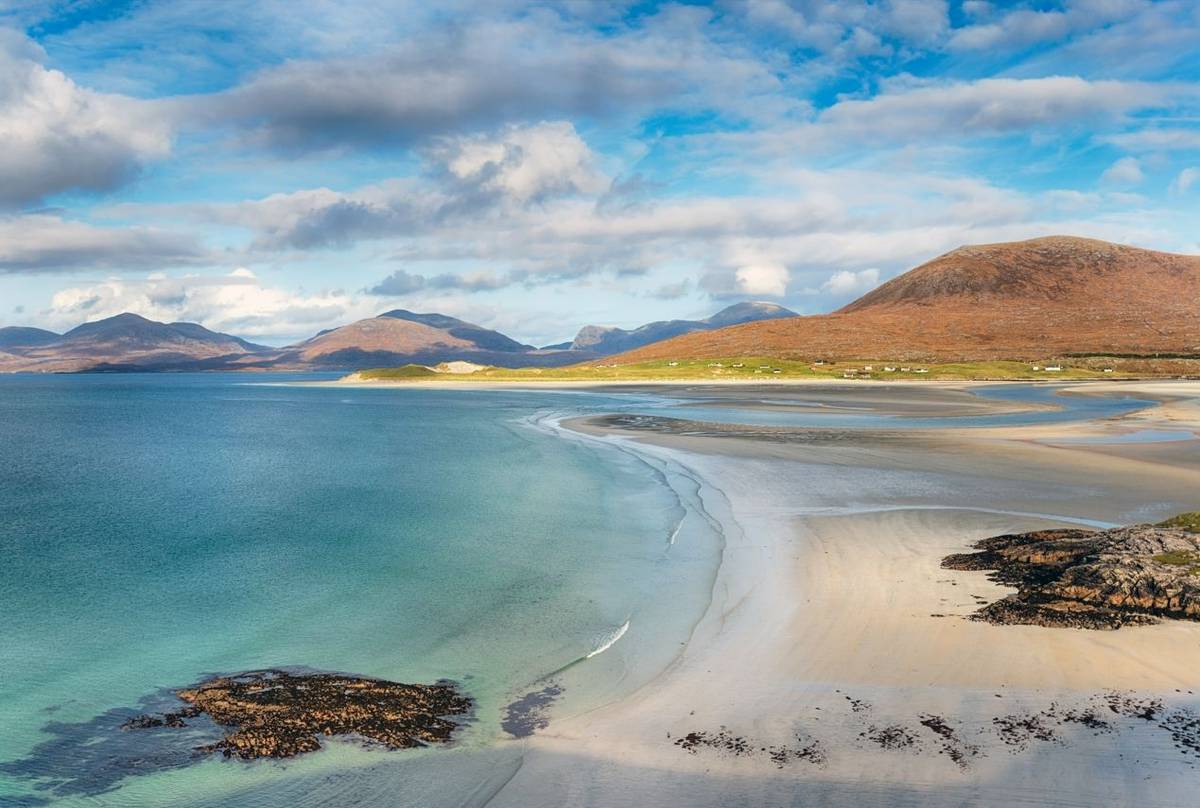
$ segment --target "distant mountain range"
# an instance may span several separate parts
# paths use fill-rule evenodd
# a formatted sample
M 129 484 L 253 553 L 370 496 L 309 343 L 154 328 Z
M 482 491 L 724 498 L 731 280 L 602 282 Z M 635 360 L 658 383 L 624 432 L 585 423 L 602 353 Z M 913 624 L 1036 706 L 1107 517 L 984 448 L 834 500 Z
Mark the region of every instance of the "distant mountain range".
M 657 321 L 631 330 L 587 325 L 571 342 L 538 348 L 451 316 L 396 310 L 330 330 L 286 348 L 270 348 L 190 323 L 157 323 L 130 313 L 82 325 L 62 335 L 35 328 L 0 328 L 0 371 L 41 371 L 46 372 L 215 369 L 342 370 L 462 360 L 506 367 L 567 365 L 612 356 L 619 362 L 756 355 L 790 358 L 870 358 L 902 360 L 1031 359 L 1072 354 L 1145 355 L 1200 355 L 1200 257 L 1170 254 L 1075 237 L 1057 236 L 1020 242 L 961 247 L 901 275 L 832 314 L 803 316 L 770 303 L 737 303 L 704 320 Z
M 36 328 L 16 327 L 0 328 L 0 372 L 161 371 L 204 370 L 349 370 L 414 363 L 431 365 L 455 359 L 505 367 L 560 366 L 594 359 L 673 335 L 766 317 L 793 316 L 790 311 L 767 303 L 741 303 L 727 308 L 706 320 L 657 322 L 632 330 L 585 327 L 579 334 L 597 333 L 597 339 L 542 348 L 520 343 L 503 334 L 447 315 L 396 310 L 320 333 L 300 343 L 278 349 L 252 343 L 233 336 L 214 332 L 192 323 L 161 323 L 128 313 L 79 326 L 62 335 Z
M 73 372 L 87 370 L 153 370 L 198 369 L 223 366 L 236 358 L 255 355 L 272 350 L 232 336 L 211 331 L 194 323 L 158 323 L 130 312 L 106 319 L 81 325 L 61 335 L 35 328 L 0 327 L 0 348 L 7 356 L 0 356 L 0 371 Z
M 1200 355 L 1200 257 L 1159 252 L 1077 237 L 1055 236 L 1019 242 L 961 247 L 900 275 L 832 314 L 748 323 L 715 331 L 688 334 L 627 352 L 615 358 L 619 362 L 748 355 L 806 359 L 842 357 L 905 360 L 956 360 L 1031 359 L 1078 354 L 1151 356 L 1156 355 Z
M 799 316 L 797 313 L 778 305 L 764 302 L 745 302 L 732 305 L 703 320 L 674 320 L 653 322 L 631 330 L 612 327 L 588 325 L 579 331 L 573 342 L 556 346 L 601 355 L 611 355 L 631 350 L 680 335 L 701 331 L 709 331 L 732 325 L 758 321 Z

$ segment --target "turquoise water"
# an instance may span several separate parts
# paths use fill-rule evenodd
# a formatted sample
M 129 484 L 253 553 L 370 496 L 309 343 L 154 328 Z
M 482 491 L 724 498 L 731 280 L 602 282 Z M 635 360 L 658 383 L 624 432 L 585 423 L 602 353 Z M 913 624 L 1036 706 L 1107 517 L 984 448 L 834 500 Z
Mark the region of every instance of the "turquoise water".
M 502 718 L 506 705 L 552 681 L 564 690 L 556 715 L 585 709 L 634 687 L 668 663 L 703 610 L 721 547 L 709 524 L 685 519 L 689 481 L 619 450 L 553 434 L 548 415 L 613 407 L 612 399 L 536 393 L 344 390 L 255 384 L 245 375 L 0 377 L 0 597 L 4 624 L 0 655 L 0 804 L 160 805 L 169 804 L 289 805 L 330 803 L 331 773 L 358 768 L 352 794 L 340 780 L 335 804 L 374 803 L 386 792 L 389 804 L 432 804 L 420 787 L 434 770 L 453 795 L 467 794 L 504 769 Z M 478 702 L 474 718 L 453 749 L 387 754 L 345 743 L 288 764 L 198 760 L 188 752 L 199 741 L 187 733 L 151 737 L 115 729 L 128 716 L 170 703 L 169 691 L 212 674 L 269 666 L 303 666 L 416 682 L 453 678 Z M 438 767 L 438 755 L 463 761 Z

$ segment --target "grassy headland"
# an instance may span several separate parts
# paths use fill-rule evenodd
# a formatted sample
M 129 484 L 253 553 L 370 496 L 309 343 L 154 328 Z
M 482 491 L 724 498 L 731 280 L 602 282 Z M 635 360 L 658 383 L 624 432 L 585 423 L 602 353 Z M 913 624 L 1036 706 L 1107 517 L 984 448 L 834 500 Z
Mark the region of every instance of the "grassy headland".
M 419 365 L 363 370 L 346 377 L 345 382 L 418 382 L 428 380 L 443 382 L 555 382 L 638 383 L 684 381 L 727 381 L 760 382 L 825 379 L 875 381 L 916 380 L 1078 380 L 1189 375 L 1200 373 L 1200 360 L 1136 360 L 1119 358 L 1087 357 L 1039 362 L 1003 361 L 950 362 L 929 364 L 872 360 L 839 360 L 835 361 L 780 359 L 756 356 L 695 360 L 661 360 L 616 364 L 602 360 L 559 368 L 519 368 L 483 367 L 472 373 L 447 373 Z

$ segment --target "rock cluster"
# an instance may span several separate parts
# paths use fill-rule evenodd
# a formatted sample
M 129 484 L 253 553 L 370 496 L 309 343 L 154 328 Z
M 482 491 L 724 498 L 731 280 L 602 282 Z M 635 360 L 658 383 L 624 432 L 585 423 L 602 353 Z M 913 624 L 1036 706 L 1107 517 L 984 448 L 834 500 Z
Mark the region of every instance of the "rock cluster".
M 125 723 L 124 729 L 186 726 L 186 720 L 204 714 L 229 731 L 219 742 L 200 748 L 201 752 L 216 752 L 245 759 L 290 757 L 320 748 L 319 736 L 354 735 L 393 749 L 416 747 L 448 741 L 459 724 L 448 717 L 469 713 L 473 703 L 451 684 L 417 685 L 328 673 L 295 673 L 279 670 L 259 670 L 231 676 L 216 677 L 175 693 L 187 706 L 180 710 L 160 716 L 139 716 Z
M 1163 525 L 1138 525 L 1105 530 L 1065 529 L 1003 535 L 985 539 L 975 545 L 978 552 L 947 556 L 941 563 L 944 568 L 959 570 L 989 570 L 991 580 L 1019 589 L 1017 593 L 983 607 L 974 617 L 998 624 L 1028 624 L 1056 627 L 1110 629 L 1158 622 L 1160 618 L 1200 620 L 1200 536 L 1183 527 L 1174 527 Z

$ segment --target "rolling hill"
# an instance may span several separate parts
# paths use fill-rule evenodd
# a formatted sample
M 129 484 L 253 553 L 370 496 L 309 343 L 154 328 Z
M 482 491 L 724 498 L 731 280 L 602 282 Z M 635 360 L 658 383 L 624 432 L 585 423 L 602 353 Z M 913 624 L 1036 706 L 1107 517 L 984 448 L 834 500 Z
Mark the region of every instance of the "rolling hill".
M 500 333 L 442 314 L 422 314 L 399 309 L 323 332 L 306 341 L 283 349 L 264 361 L 271 367 L 354 369 L 413 363 L 430 364 L 459 359 L 485 364 L 509 367 L 544 364 L 569 364 L 580 359 L 563 351 L 544 351 L 520 343 Z
M 619 355 L 617 362 L 751 355 L 787 358 L 868 358 L 918 361 L 1025 359 L 1076 354 L 1115 355 L 1200 354 L 1200 257 L 1171 254 L 1076 237 L 1054 236 L 1019 242 L 960 247 L 891 280 L 834 313 L 757 322 L 677 337 Z

